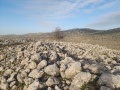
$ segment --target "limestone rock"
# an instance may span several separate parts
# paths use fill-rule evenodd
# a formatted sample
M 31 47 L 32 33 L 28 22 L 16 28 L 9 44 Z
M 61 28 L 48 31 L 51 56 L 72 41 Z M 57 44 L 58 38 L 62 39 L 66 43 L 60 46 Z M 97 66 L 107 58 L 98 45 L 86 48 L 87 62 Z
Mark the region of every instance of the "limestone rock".
M 4 72 L 4 76 L 10 76 L 13 71 L 12 69 L 8 69 Z
M 32 61 L 28 66 L 29 69 L 35 69 L 36 67 L 36 63 Z
M 101 75 L 98 81 L 98 84 L 101 85 L 105 85 L 110 88 L 112 89 L 119 88 L 120 88 L 120 75 L 107 74 L 105 73 Z
M 111 89 L 105 86 L 101 86 L 100 89 L 101 90 L 111 90 Z
M 45 67 L 44 72 L 48 74 L 49 75 L 54 76 L 58 76 L 60 72 L 60 71 L 56 64 L 51 64 L 53 65 L 47 65 L 49 66 Z
M 47 81 L 46 80 L 46 85 L 49 86 L 51 86 L 59 84 L 59 80 L 57 78 L 53 77 L 49 77 Z
M 73 79 L 71 84 L 69 88 L 69 90 L 77 90 L 81 89 L 81 88 L 83 85 L 88 83 L 91 78 L 91 74 L 87 72 L 81 72 L 77 74 Z
M 7 81 L 10 82 L 14 80 L 15 80 L 15 76 L 18 74 L 15 72 L 11 74 L 10 77 L 10 79 L 9 77 Z
M 75 63 L 71 63 L 70 67 L 66 69 L 65 74 L 66 78 L 69 78 L 67 79 L 72 78 L 75 76 L 75 75 L 81 71 L 81 63 L 79 62 L 73 62 Z
M 29 85 L 27 90 L 40 90 L 44 88 L 44 85 L 37 80 L 36 80 L 31 84 Z
M 47 61 L 46 60 L 42 60 L 37 66 L 37 69 L 41 69 L 45 67 L 46 65 L 47 67 Z
M 70 63 L 75 62 L 71 57 L 64 57 L 66 58 L 59 63 L 64 64 L 66 65 Z
M 42 71 L 37 70 L 39 69 L 35 69 L 33 70 L 32 70 L 28 76 L 34 78 L 41 78 L 44 72 Z

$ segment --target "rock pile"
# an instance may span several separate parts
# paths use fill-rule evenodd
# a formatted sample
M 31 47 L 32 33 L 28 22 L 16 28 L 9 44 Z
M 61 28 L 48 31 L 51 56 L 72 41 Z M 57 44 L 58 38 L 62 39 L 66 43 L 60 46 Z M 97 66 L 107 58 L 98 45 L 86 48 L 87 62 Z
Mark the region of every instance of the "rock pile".
M 57 42 L 53 41 L 53 42 L 48 41 L 42 42 L 44 41 L 40 41 L 36 42 L 32 42 L 29 44 L 5 47 L 1 49 L 0 54 L 0 90 L 113 90 L 115 89 L 120 90 L 120 51 L 112 50 L 102 47 L 98 45 L 93 45 L 81 43 L 77 44 L 73 43 Z

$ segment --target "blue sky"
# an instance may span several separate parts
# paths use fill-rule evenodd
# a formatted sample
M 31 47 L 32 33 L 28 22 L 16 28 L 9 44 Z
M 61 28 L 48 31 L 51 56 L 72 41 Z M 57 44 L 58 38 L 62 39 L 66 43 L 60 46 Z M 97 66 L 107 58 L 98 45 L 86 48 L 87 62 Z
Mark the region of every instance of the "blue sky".
M 56 27 L 60 27 L 63 31 L 64 30 L 75 28 L 91 28 L 99 30 L 106 30 L 108 29 L 120 27 L 120 0 L 0 0 L 0 35 L 9 34 L 23 34 L 28 33 L 45 32 L 49 32 L 53 31 Z

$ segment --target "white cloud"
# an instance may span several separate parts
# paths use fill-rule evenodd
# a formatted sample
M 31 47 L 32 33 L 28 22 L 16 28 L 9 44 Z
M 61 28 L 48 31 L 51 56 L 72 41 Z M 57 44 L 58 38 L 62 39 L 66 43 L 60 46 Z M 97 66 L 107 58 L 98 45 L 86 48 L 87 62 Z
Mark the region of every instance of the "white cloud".
M 96 17 L 96 20 L 87 24 L 89 26 L 95 27 L 104 26 L 117 25 L 119 25 L 120 27 L 120 10 L 116 11 L 111 13 L 109 13 Z
M 68 17 L 72 15 L 72 12 L 82 12 L 80 11 L 86 7 L 86 6 L 91 5 L 93 6 L 98 3 L 100 3 L 104 0 L 98 0 L 100 1 L 96 0 L 24 0 L 20 1 L 16 1 L 13 3 L 18 4 L 20 5 L 17 5 L 23 7 L 15 10 L 18 11 L 24 14 L 27 14 L 33 16 L 38 16 L 38 15 L 42 18 L 59 18 Z
M 119 5 L 120 1 L 120 0 L 114 0 L 110 2 L 107 2 L 101 6 L 97 8 L 99 9 L 103 9 L 110 8 L 114 6 Z

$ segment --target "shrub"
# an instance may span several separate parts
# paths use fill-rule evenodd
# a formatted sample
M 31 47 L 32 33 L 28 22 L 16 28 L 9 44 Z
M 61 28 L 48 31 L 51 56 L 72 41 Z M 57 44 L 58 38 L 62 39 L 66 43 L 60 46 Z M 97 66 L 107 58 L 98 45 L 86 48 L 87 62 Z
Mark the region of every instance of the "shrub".
M 55 39 L 59 40 L 64 38 L 64 34 L 63 33 L 59 27 L 55 28 L 55 31 L 53 31 L 53 35 L 54 39 Z

